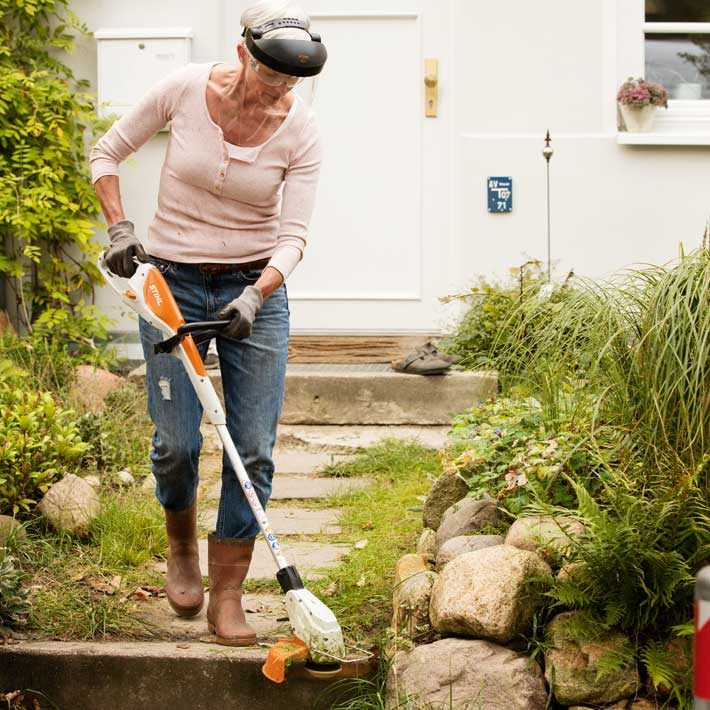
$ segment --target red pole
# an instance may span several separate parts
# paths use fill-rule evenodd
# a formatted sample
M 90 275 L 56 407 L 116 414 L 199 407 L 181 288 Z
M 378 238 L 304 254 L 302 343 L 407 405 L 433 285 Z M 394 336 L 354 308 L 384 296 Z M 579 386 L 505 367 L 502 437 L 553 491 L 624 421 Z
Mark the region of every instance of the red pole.
M 696 603 L 695 608 L 695 627 L 694 682 L 695 710 L 710 710 L 710 565 L 700 571 L 697 578 L 695 596 Z

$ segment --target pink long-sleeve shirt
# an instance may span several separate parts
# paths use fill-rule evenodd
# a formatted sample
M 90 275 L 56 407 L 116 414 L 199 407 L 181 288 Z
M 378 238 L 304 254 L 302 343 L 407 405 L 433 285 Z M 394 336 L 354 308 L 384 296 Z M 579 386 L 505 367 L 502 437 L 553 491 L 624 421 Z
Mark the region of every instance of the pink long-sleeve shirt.
M 170 135 L 161 174 L 157 209 L 148 229 L 146 249 L 150 255 L 179 262 L 240 263 L 270 257 L 269 263 L 286 278 L 300 261 L 306 241 L 309 220 L 313 209 L 321 159 L 320 140 L 314 114 L 297 94 L 287 116 L 269 140 L 256 148 L 237 151 L 239 158 L 233 158 L 220 128 L 211 118 L 206 105 L 206 88 L 213 63 L 188 64 L 157 83 L 134 108 L 117 120 L 90 152 L 90 162 L 93 182 L 106 175 L 119 175 L 118 165 L 170 121 Z

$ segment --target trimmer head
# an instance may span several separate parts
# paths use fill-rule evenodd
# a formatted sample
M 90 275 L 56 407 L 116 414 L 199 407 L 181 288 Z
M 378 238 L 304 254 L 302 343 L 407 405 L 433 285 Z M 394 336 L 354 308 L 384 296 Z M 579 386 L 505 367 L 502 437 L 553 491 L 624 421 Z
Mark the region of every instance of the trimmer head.
M 305 643 L 309 650 L 309 657 L 312 665 L 332 666 L 339 663 L 345 656 L 345 646 L 341 629 L 333 613 L 329 608 L 307 589 L 289 590 L 286 594 L 286 602 L 288 614 L 295 635 Z

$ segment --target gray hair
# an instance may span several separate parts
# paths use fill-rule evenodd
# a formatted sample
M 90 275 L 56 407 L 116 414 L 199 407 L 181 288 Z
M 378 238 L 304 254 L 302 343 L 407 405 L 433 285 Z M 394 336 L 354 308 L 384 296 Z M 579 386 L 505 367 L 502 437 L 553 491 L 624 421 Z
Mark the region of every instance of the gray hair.
M 244 10 L 240 20 L 242 26 L 246 28 L 256 27 L 274 19 L 291 18 L 303 20 L 310 29 L 310 18 L 300 5 L 289 0 L 260 0 Z M 272 38 L 302 39 L 311 38 L 303 30 L 296 28 L 284 28 L 270 31 L 267 37 Z

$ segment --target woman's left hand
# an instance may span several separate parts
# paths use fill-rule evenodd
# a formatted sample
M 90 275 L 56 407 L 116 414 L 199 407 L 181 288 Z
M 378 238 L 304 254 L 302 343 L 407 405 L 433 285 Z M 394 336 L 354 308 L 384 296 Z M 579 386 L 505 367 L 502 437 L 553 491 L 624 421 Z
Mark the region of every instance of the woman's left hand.
M 253 323 L 263 303 L 263 297 L 259 288 L 250 285 L 245 287 L 241 295 L 222 308 L 218 314 L 218 319 L 227 319 L 231 321 L 224 330 L 222 334 L 235 339 L 241 339 L 248 338 L 252 332 Z

